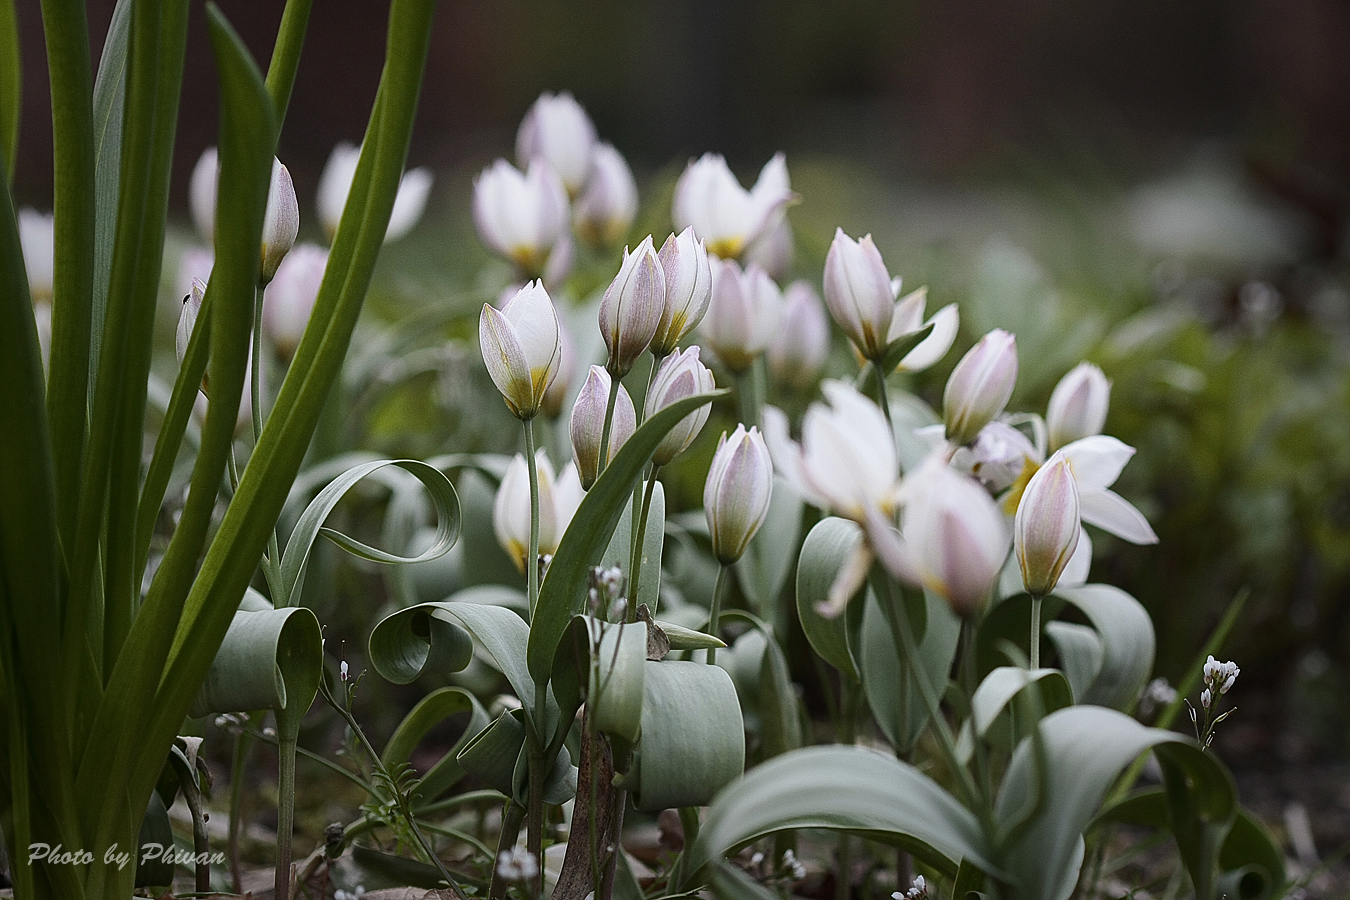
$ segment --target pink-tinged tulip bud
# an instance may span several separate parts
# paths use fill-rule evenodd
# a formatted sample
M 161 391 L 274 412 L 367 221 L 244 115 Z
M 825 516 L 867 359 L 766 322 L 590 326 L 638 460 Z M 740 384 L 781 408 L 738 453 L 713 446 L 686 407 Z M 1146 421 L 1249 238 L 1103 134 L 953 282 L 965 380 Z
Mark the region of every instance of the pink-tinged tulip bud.
M 298 234 L 299 219 L 298 202 L 290 174 L 286 167 L 274 158 L 261 238 L 260 283 L 265 285 L 273 279 L 280 264 L 292 247 Z
M 569 331 L 560 318 L 559 327 L 560 360 L 557 375 L 546 390 L 541 407 L 541 412 L 551 419 L 556 419 L 561 415 L 564 403 L 571 388 L 576 368 L 576 347 Z
M 948 304 L 928 319 L 924 319 L 927 297 L 927 287 L 921 287 L 897 300 L 887 339 L 888 344 L 906 335 L 917 332 L 931 324 L 934 330 L 904 356 L 896 367 L 897 371 L 917 372 L 925 370 L 941 359 L 952 346 L 959 327 L 958 306 L 954 303 Z
M 584 191 L 575 203 L 573 221 L 576 232 L 586 242 L 597 247 L 610 247 L 622 241 L 630 229 L 638 211 L 638 191 L 633 175 L 622 155 L 611 144 L 603 143 L 595 146 L 592 157 L 592 170 Z
M 1077 486 L 1068 462 L 1062 455 L 1056 455 L 1032 476 L 1018 504 L 1014 526 L 1014 548 L 1027 592 L 1036 597 L 1042 597 L 1053 591 L 1073 554 L 1081 533 L 1079 500 Z
M 1100 434 L 1104 426 L 1110 398 L 1110 384 L 1101 369 L 1090 363 L 1085 362 L 1078 365 L 1061 379 L 1052 393 L 1049 404 L 1047 419 L 1050 447 L 1052 451 L 1082 438 Z
M 649 235 L 633 252 L 625 251 L 620 270 L 605 292 L 599 311 L 600 329 L 609 354 L 606 367 L 613 376 L 621 377 L 631 370 L 634 363 L 651 342 L 661 318 L 665 303 L 665 275 Z
M 713 266 L 712 296 L 708 312 L 701 325 L 701 335 L 727 368 L 736 373 L 745 371 L 770 344 L 780 326 L 783 309 L 783 296 L 777 285 L 761 269 L 753 265 L 743 271 L 735 261 L 723 260 Z
M 518 165 L 527 166 L 536 158 L 544 159 L 558 174 L 571 197 L 577 197 L 591 174 L 592 155 L 597 139 L 594 126 L 584 109 L 569 92 L 557 94 L 542 93 L 522 120 L 517 136 L 516 148 Z
M 824 273 L 824 297 L 832 317 L 866 359 L 875 360 L 883 355 L 895 308 L 895 298 L 890 275 L 869 233 L 857 242 L 838 228 L 826 258 Z
M 711 267 L 704 243 L 695 236 L 692 228 L 685 228 L 680 234 L 668 236 L 659 253 L 666 282 L 665 305 L 651 346 L 654 354 L 660 357 L 668 356 L 677 346 L 703 319 L 711 302 L 712 280 Z
M 699 361 L 699 347 L 693 346 L 681 352 L 666 357 L 660 364 L 652 380 L 646 400 L 646 413 L 648 418 L 681 399 L 714 390 L 716 386 L 712 372 Z M 652 457 L 654 464 L 660 466 L 668 464 L 691 444 L 706 422 L 710 411 L 709 406 L 705 404 L 685 417 L 669 432 L 658 446 Z
M 213 245 L 218 174 L 219 170 L 218 153 L 215 146 L 207 148 L 202 154 L 194 168 L 189 182 L 189 204 L 192 220 L 199 234 L 208 245 Z
M 532 419 L 540 409 L 545 392 L 557 375 L 561 355 L 558 317 L 547 292 L 537 280 L 523 288 L 499 311 L 485 303 L 480 318 L 480 347 L 488 372 L 514 415 L 523 420 Z
M 177 360 L 181 366 L 187 351 L 188 345 L 198 319 L 206 288 L 206 284 L 198 279 L 194 279 L 189 293 L 184 296 L 182 308 L 176 330 L 175 345 Z
M 34 304 L 51 303 L 53 294 L 54 256 L 54 215 L 26 208 L 19 211 L 18 225 L 24 265 L 29 285 L 30 296 Z
M 344 141 L 335 146 L 321 175 L 317 197 L 317 209 L 320 221 L 329 241 L 333 240 L 346 203 L 360 158 L 360 148 Z M 388 243 L 407 234 L 422 216 L 434 179 L 429 169 L 420 167 L 404 172 L 401 178 L 384 239 Z
M 601 366 L 591 366 L 586 380 L 573 407 L 569 427 L 574 459 L 583 488 L 588 491 L 599 476 L 601 447 L 609 393 L 612 383 L 610 374 Z M 620 384 L 611 426 L 609 451 L 605 461 L 607 466 L 622 445 L 634 434 L 637 425 L 635 407 L 626 389 Z
M 730 171 L 723 157 L 715 154 L 706 154 L 688 166 L 676 184 L 673 201 L 672 216 L 678 231 L 690 226 L 706 243 L 708 252 L 724 259 L 738 259 L 748 245 L 775 225 L 775 216 L 797 197 L 787 186 L 786 164 L 780 153 L 766 164 L 754 189 L 746 191 Z
M 498 543 L 523 574 L 527 558 L 531 525 L 531 495 L 527 462 L 523 454 L 516 454 L 507 468 L 495 498 L 493 510 L 493 527 Z M 555 502 L 553 496 L 554 472 L 551 464 L 543 449 L 536 452 L 536 464 L 539 486 L 539 548 L 541 554 L 554 552 L 557 548 L 558 534 Z
M 785 306 L 782 326 L 767 352 L 769 368 L 775 380 L 802 390 L 812 384 L 824 364 L 829 352 L 829 325 L 820 299 L 814 288 L 807 281 L 799 280 L 788 286 L 784 293 Z
M 751 427 L 747 432 L 743 423 L 728 437 L 725 432 L 721 437 L 705 482 L 704 505 L 714 556 L 723 564 L 732 564 L 739 559 L 767 516 L 773 487 L 773 465 L 763 438 L 757 428 Z
M 547 163 L 537 159 L 532 161 L 524 175 L 507 161 L 499 159 L 476 178 L 474 185 L 473 216 L 479 236 L 489 248 L 517 265 L 526 276 L 536 277 L 542 273 L 549 260 L 550 254 L 566 227 L 568 218 L 568 200 L 563 184 Z
M 947 599 L 959 616 L 967 618 L 977 615 L 993 586 L 1007 556 L 1011 537 L 997 504 L 979 484 L 950 467 L 936 454 L 907 476 L 901 492 L 904 506 L 902 533 L 912 569 L 920 585 Z
M 999 328 L 987 334 L 965 355 L 952 372 L 944 391 L 944 419 L 948 440 L 961 445 L 972 443 L 985 425 L 1001 413 L 1011 396 L 1018 371 L 1015 337 Z
M 280 265 L 274 278 L 265 291 L 263 310 L 263 330 L 282 357 L 290 357 L 300 342 L 313 310 L 328 261 L 328 250 L 313 244 L 303 243 L 296 246 Z

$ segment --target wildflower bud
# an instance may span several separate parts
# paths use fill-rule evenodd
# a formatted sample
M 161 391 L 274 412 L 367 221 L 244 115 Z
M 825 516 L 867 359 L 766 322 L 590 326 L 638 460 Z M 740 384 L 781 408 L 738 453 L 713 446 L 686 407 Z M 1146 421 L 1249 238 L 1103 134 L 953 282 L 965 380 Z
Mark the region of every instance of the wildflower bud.
M 1100 434 L 1104 426 L 1109 402 L 1110 384 L 1099 367 L 1087 362 L 1078 365 L 1061 379 L 1053 391 L 1050 399 L 1047 417 L 1049 444 L 1052 451 L 1085 437 Z
M 892 290 L 891 278 L 870 234 L 855 242 L 838 228 L 826 258 L 824 273 L 824 294 L 831 316 L 864 356 L 870 360 L 878 359 L 884 352 L 895 308 L 895 295 Z
M 610 374 L 601 366 L 591 366 L 586 380 L 573 407 L 569 426 L 574 458 L 583 489 L 589 490 L 599 475 L 603 428 L 612 381 Z M 609 450 L 605 462 L 607 466 L 618 450 L 636 430 L 636 416 L 634 404 L 625 388 L 620 383 L 611 426 Z
M 317 211 L 322 226 L 329 241 L 333 240 L 342 216 L 360 158 L 361 149 L 345 141 L 337 144 L 332 151 L 321 175 L 317 197 Z M 409 232 L 423 214 L 434 178 L 428 168 L 420 167 L 403 173 L 399 185 L 384 238 L 386 242 L 397 240 Z
M 514 415 L 523 420 L 531 419 L 539 411 L 545 393 L 557 374 L 561 355 L 558 318 L 547 292 L 537 280 L 523 288 L 499 311 L 485 303 L 480 318 L 480 346 L 489 374 Z
M 695 346 L 665 358 L 661 363 L 653 377 L 646 401 L 647 416 L 652 416 L 681 399 L 713 390 L 716 386 L 711 371 L 699 361 L 699 348 Z M 691 444 L 707 420 L 710 410 L 706 403 L 681 420 L 663 439 L 652 456 L 653 463 L 658 466 L 666 465 Z
M 528 552 L 531 524 L 531 507 L 528 465 L 523 454 L 516 454 L 508 466 L 495 497 L 493 512 L 493 527 L 498 543 L 520 570 L 524 574 Z M 556 507 L 553 497 L 554 471 L 544 450 L 536 452 L 536 467 L 539 485 L 539 549 L 541 554 L 554 552 L 557 548 Z
M 344 659 L 340 662 L 339 673 L 341 682 L 345 682 L 349 680 L 349 668 L 348 664 Z
M 829 351 L 829 326 L 818 295 L 808 282 L 800 280 L 788 286 L 784 293 L 783 323 L 767 352 L 769 368 L 774 378 L 795 388 L 802 389 L 810 385 L 823 367 Z
M 786 166 L 782 154 L 776 155 L 765 165 L 754 188 L 747 192 L 731 172 L 722 155 L 706 154 L 688 166 L 677 182 L 673 199 L 672 216 L 677 229 L 692 227 L 697 235 L 707 242 L 707 251 L 723 259 L 737 259 L 751 242 L 775 225 L 774 216 L 797 197 L 788 186 Z
M 574 227 L 578 235 L 592 246 L 607 247 L 619 243 L 627 234 L 636 216 L 638 208 L 637 187 L 631 171 L 622 155 L 609 143 L 596 144 L 593 151 L 591 173 L 584 191 L 576 201 L 573 218 Z
M 705 244 L 694 234 L 693 228 L 687 227 L 677 235 L 671 234 L 662 245 L 659 255 L 665 277 L 665 304 L 651 347 L 655 355 L 663 357 L 673 352 L 681 341 L 701 322 L 708 310 L 712 291 L 712 273 Z
M 966 619 L 977 615 L 998 576 L 1007 555 L 1010 539 L 1002 513 L 987 492 L 977 483 L 946 465 L 939 456 L 933 456 L 905 478 L 901 493 L 905 504 L 902 533 L 916 575 L 921 585 L 948 600 L 957 614 Z
M 1207 710 L 1211 707 L 1212 701 L 1212 694 L 1210 689 L 1207 688 L 1202 691 L 1200 698 L 1202 707 Z
M 702 323 L 702 332 L 708 344 L 727 368 L 736 373 L 746 371 L 772 341 L 781 323 L 783 296 L 776 284 L 758 266 L 752 265 L 743 271 L 734 261 L 725 260 L 713 267 L 712 296 L 708 312 Z
M 594 126 L 584 109 L 569 92 L 557 94 L 542 93 L 524 117 L 517 133 L 516 151 L 518 165 L 526 166 L 536 159 L 543 159 L 557 172 L 570 197 L 577 197 L 591 174 L 593 151 L 597 139 Z
M 281 262 L 293 246 L 298 233 L 299 218 L 298 203 L 290 174 L 286 168 L 274 157 L 261 237 L 260 282 L 265 285 L 273 279 Z
M 188 345 L 198 318 L 206 289 L 206 285 L 199 279 L 194 279 L 190 292 L 184 299 L 177 327 L 175 341 L 175 348 L 178 361 L 181 367 L 187 351 Z
M 1015 336 L 996 328 L 983 337 L 958 363 L 948 380 L 944 394 L 944 417 L 947 439 L 962 445 L 972 442 L 983 427 L 1001 413 L 1011 396 L 1018 370 Z
M 480 237 L 489 248 L 516 264 L 525 275 L 535 278 L 543 272 L 555 244 L 565 230 L 568 214 L 568 202 L 566 192 L 556 173 L 543 160 L 533 160 L 524 174 L 500 158 L 475 179 L 473 205 L 474 221 Z
M 1014 547 L 1026 590 L 1034 597 L 1043 597 L 1054 589 L 1078 542 L 1081 531 L 1079 501 L 1076 483 L 1068 462 L 1062 455 L 1057 455 L 1031 477 L 1017 508 L 1014 527 Z
M 312 313 L 327 265 L 328 251 L 314 244 L 304 243 L 295 247 L 278 268 L 275 277 L 266 289 L 262 317 L 263 328 L 280 354 L 287 357 L 293 354 L 303 335 Z
M 54 254 L 54 213 L 40 213 L 35 210 L 24 208 L 18 213 L 18 227 L 23 259 L 32 301 L 36 304 L 51 301 L 53 296 Z
M 723 433 L 709 470 L 704 489 L 704 509 L 708 524 L 714 556 L 723 564 L 731 564 L 740 558 L 767 516 L 773 485 L 773 468 L 767 447 L 758 429 L 752 426 L 748 432 L 739 424 L 730 437 Z
M 559 345 L 560 349 L 558 373 L 545 392 L 540 411 L 550 419 L 556 419 L 561 415 L 563 406 L 571 387 L 576 367 L 576 351 L 574 342 L 569 331 L 560 318 L 559 323 Z
M 650 343 L 656 331 L 665 303 L 665 278 L 661 263 L 653 246 L 652 238 L 648 236 L 631 254 L 626 248 L 620 270 L 605 292 L 599 311 L 600 329 L 609 354 L 606 367 L 613 376 L 620 377 L 626 374 Z

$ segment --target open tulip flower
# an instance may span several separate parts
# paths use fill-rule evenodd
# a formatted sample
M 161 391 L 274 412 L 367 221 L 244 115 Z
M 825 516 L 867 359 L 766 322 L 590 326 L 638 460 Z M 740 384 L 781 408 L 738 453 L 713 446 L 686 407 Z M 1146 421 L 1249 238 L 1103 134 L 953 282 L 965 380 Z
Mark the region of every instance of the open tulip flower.
M 812 384 L 828 357 L 830 340 L 829 324 L 819 297 L 814 288 L 805 280 L 797 280 L 785 289 L 783 323 L 767 352 L 769 368 L 775 379 L 798 389 L 803 389 Z
M 25 269 L 32 301 L 36 304 L 52 301 L 53 284 L 55 228 L 54 215 L 26 208 L 19 211 L 18 219 L 19 233 Z
M 496 495 L 493 508 L 493 528 L 499 544 L 522 573 L 526 571 L 531 523 L 531 504 L 528 468 L 525 456 L 517 453 L 508 465 Z M 539 553 L 551 553 L 556 550 L 560 532 L 554 496 L 555 474 L 547 455 L 542 449 L 536 452 L 535 458 L 539 487 Z
M 786 185 L 786 166 L 782 154 L 776 155 L 765 165 L 754 188 L 747 192 L 732 173 L 721 154 L 706 154 L 688 166 L 676 184 L 673 201 L 672 216 L 677 230 L 689 227 L 706 243 L 709 252 L 723 259 L 737 259 L 751 242 L 767 232 L 775 223 L 775 215 L 795 199 L 795 195 Z
M 1063 377 L 1052 392 L 1046 419 L 1050 447 L 1052 451 L 1085 437 L 1100 434 L 1105 424 L 1110 394 L 1110 384 L 1101 369 L 1084 361 Z
M 480 346 L 485 364 L 492 379 L 514 415 L 523 420 L 532 419 L 540 409 L 546 392 L 557 374 L 561 355 L 559 323 L 552 301 L 541 283 L 536 281 L 525 286 L 499 311 L 485 303 L 482 310 L 479 330 Z
M 513 263 L 529 278 L 541 275 L 550 262 L 550 257 L 567 227 L 569 210 L 567 194 L 559 177 L 545 161 L 536 157 L 523 174 L 502 158 L 481 173 L 474 181 L 473 217 L 479 236 L 488 247 Z
M 360 158 L 360 148 L 346 141 L 336 144 L 321 174 L 317 198 L 317 210 L 319 218 L 330 243 L 334 236 L 342 216 Z M 404 172 L 400 180 L 389 222 L 384 238 L 386 242 L 395 241 L 407 234 L 422 216 L 433 182 L 432 172 L 423 166 Z
M 585 110 L 569 92 L 556 94 L 542 93 L 523 118 L 517 134 L 516 151 L 518 164 L 529 167 L 535 159 L 542 159 L 557 173 L 570 196 L 576 198 L 586 185 L 593 172 L 593 151 L 597 141 L 596 130 Z
M 638 211 L 638 189 L 631 170 L 622 155 L 610 143 L 595 144 L 592 154 L 591 173 L 584 190 L 574 204 L 573 220 L 576 233 L 588 243 L 597 247 L 608 247 L 621 242 L 631 227 Z

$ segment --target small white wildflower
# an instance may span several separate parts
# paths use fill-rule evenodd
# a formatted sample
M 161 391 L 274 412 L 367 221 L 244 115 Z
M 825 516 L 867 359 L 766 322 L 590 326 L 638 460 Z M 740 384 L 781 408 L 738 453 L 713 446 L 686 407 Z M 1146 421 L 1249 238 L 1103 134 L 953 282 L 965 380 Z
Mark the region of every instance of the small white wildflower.
M 340 662 L 340 667 L 339 672 L 341 681 L 346 682 L 349 678 L 349 667 L 347 662 L 344 660 Z
M 764 852 L 756 851 L 752 856 L 750 861 L 752 866 L 758 867 L 764 862 Z
M 783 869 L 791 876 L 794 881 L 799 881 L 805 877 L 806 871 L 805 866 L 796 858 L 795 854 L 790 848 L 783 852 L 782 861 Z
M 272 739 L 276 738 L 277 734 L 276 729 L 270 726 L 263 728 L 262 733 L 265 738 Z
M 508 881 L 527 881 L 534 878 L 540 872 L 537 858 L 527 850 L 518 847 L 508 851 L 502 851 L 497 858 L 497 872 L 504 879 Z
M 1205 688 L 1201 694 L 1200 699 L 1202 707 L 1207 710 L 1210 708 L 1212 701 L 1212 696 L 1210 688 Z

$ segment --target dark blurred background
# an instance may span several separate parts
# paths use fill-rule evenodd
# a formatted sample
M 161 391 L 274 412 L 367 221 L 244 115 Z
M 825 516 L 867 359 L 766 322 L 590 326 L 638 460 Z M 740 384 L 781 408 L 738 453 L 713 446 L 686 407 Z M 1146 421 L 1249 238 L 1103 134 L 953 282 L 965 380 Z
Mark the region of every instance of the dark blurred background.
M 954 178 L 997 171 L 1034 153 L 1038 159 L 1089 156 L 1102 165 L 1130 169 L 1160 165 L 1205 137 L 1233 140 L 1273 177 L 1291 178 L 1334 216 L 1350 174 L 1350 6 L 1339 0 L 1137 0 L 1127 3 L 1038 0 L 816 3 L 809 0 L 538 2 L 442 3 L 411 161 L 442 168 L 507 149 L 520 116 L 541 90 L 573 90 L 596 121 L 599 130 L 642 169 L 712 149 L 734 160 L 762 160 L 777 149 L 845 154 L 926 177 Z M 316 4 L 281 150 L 304 196 L 337 139 L 358 140 L 383 59 L 385 3 L 323 0 Z M 26 54 L 19 201 L 41 206 L 50 195 L 51 147 L 38 3 L 18 4 Z M 203 6 L 194 8 L 175 183 L 182 187 L 199 150 L 215 141 L 216 97 Z M 222 0 L 221 7 L 265 65 L 283 4 L 280 0 Z M 114 2 L 90 0 L 91 30 L 99 47 Z

